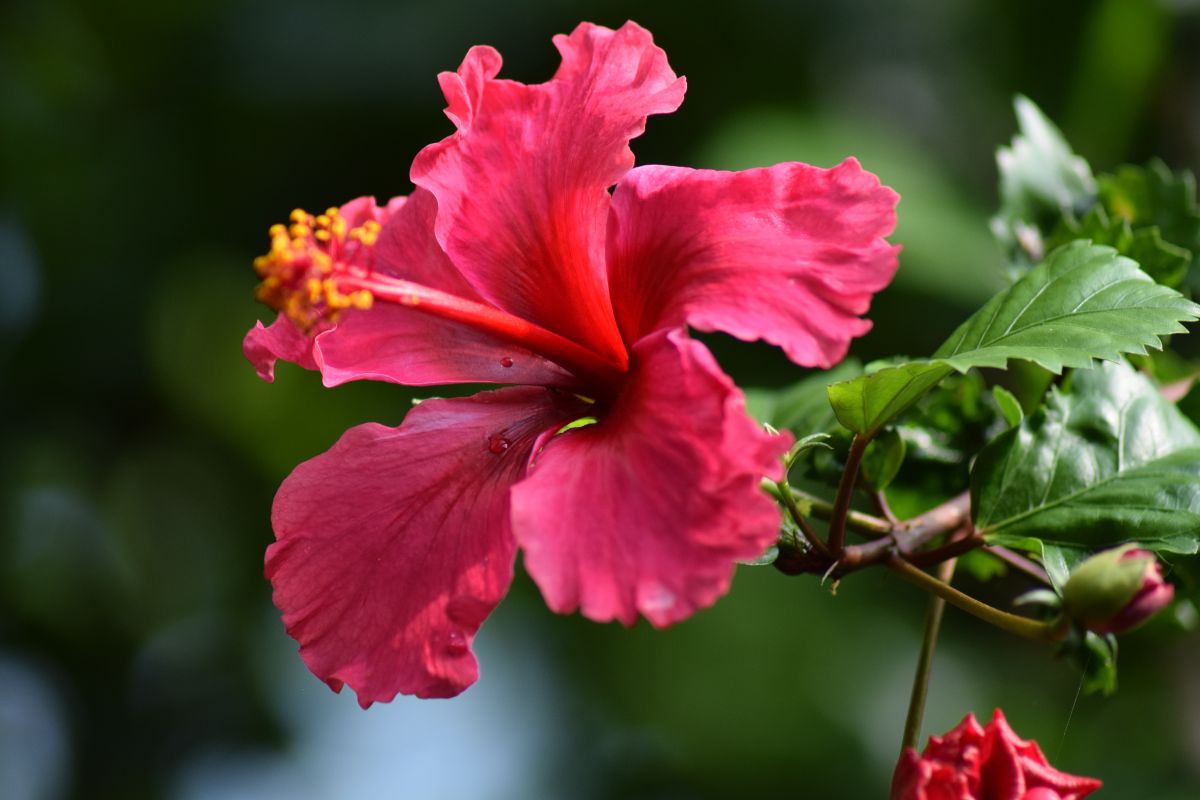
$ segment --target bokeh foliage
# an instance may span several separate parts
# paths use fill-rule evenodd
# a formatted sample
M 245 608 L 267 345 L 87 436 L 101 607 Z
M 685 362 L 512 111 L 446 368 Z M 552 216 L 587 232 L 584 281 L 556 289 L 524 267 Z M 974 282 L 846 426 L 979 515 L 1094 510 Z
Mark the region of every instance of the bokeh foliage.
M 664 633 L 551 616 L 524 579 L 483 633 L 484 681 L 453 705 L 400 703 L 363 713 L 304 674 L 279 629 L 260 570 L 272 491 L 293 464 L 326 448 L 345 427 L 366 420 L 398 423 L 413 394 L 399 387 L 355 385 L 325 391 L 313 375 L 282 366 L 275 386 L 261 384 L 240 355 L 240 336 L 264 311 L 252 304 L 249 260 L 266 246 L 266 228 L 297 205 L 316 209 L 365 193 L 404 194 L 411 155 L 449 131 L 435 77 L 480 41 L 500 48 L 510 77 L 542 81 L 556 65 L 549 37 L 583 19 L 614 25 L 631 16 L 653 31 L 691 87 L 681 112 L 653 120 L 635 149 L 641 161 L 732 168 L 796 159 L 827 166 L 853 154 L 903 195 L 896 241 L 905 245 L 898 282 L 875 302 L 876 329 L 856 348 L 861 359 L 930 351 L 1002 283 L 1002 259 L 987 227 L 996 204 L 994 148 L 1011 137 L 1010 97 L 1019 91 L 1038 101 L 1099 173 L 1158 155 L 1173 167 L 1200 167 L 1200 20 L 1185 1 L 805 3 L 689 3 L 419 2 L 12 0 L 0 7 L 0 394 L 4 450 L 0 479 L 0 796 L 105 798 L 230 797 L 477 797 L 463 776 L 483 775 L 495 796 L 588 798 L 879 797 L 894 759 L 925 600 L 887 575 L 857 575 L 836 593 L 765 570 L 742 570 L 728 599 Z M 1120 694 L 1074 700 L 1078 674 L 1043 651 L 949 613 L 926 728 L 937 731 L 1000 704 L 1021 733 L 1039 738 L 1062 769 L 1104 777 L 1107 797 L 1194 798 L 1200 790 L 1200 646 L 1153 626 L 1123 641 Z M 778 353 L 713 336 L 720 361 L 741 383 L 779 385 L 801 377 Z M 321 727 L 374 754 L 361 738 L 414 729 L 435 769 L 425 783 L 413 742 L 358 761 L 335 760 Z M 512 752 L 517 778 L 502 770 L 495 754 Z M 513 752 L 506 735 L 532 743 Z

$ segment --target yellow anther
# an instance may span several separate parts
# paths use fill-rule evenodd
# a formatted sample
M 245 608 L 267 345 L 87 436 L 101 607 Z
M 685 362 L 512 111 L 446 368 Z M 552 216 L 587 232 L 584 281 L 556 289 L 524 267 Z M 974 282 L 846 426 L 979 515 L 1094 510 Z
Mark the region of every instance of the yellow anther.
M 377 222 L 369 221 L 362 226 L 351 229 L 349 233 L 349 238 L 359 242 L 369 247 L 376 243 L 380 226 Z
M 330 278 L 326 278 L 322 282 L 325 303 L 331 309 L 336 310 L 340 310 L 347 307 L 346 296 L 341 293 L 337 288 L 334 280 Z
M 255 292 L 257 299 L 286 315 L 302 330 L 310 331 L 322 321 L 335 322 L 345 309 L 365 310 L 372 307 L 375 298 L 369 290 L 361 289 L 345 292 L 340 287 L 366 267 L 364 249 L 374 245 L 381 229 L 379 222 L 369 220 L 351 230 L 337 208 L 331 208 L 316 216 L 296 208 L 289 216 L 289 225 L 275 224 L 269 229 L 271 247 L 268 253 L 254 259 L 253 265 L 261 280 Z M 364 246 L 345 249 L 347 235 Z

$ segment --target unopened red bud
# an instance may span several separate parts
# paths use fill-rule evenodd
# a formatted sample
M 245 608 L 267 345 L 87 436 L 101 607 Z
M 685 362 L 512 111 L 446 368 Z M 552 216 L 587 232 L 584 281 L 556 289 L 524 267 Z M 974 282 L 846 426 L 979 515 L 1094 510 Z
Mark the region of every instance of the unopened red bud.
M 1036 788 L 1027 792 L 1022 796 L 1021 800 L 1062 800 L 1062 795 L 1052 789 L 1046 788 Z
M 1069 800 L 1082 800 L 1102 786 L 1100 781 L 1059 771 L 1050 765 L 1036 742 L 1018 737 L 997 709 L 991 721 L 982 727 L 971 714 L 959 726 L 942 736 L 931 736 L 923 754 L 909 747 L 902 755 L 894 774 L 890 800 Z
M 1065 614 L 1088 629 L 1101 634 L 1125 632 L 1137 626 L 1169 604 L 1174 596 L 1173 586 L 1164 580 L 1161 565 L 1153 553 L 1130 544 L 1123 547 L 1102 552 L 1086 560 L 1073 571 L 1063 591 Z

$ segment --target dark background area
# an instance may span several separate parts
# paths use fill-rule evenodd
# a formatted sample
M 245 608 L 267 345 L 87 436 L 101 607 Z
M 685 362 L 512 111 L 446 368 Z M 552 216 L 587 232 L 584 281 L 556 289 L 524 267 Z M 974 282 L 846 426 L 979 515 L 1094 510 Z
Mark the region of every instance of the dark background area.
M 240 353 L 240 336 L 268 311 L 253 304 L 251 259 L 267 247 L 266 229 L 295 207 L 322 208 L 357 196 L 406 194 L 411 156 L 450 131 L 435 77 L 478 43 L 494 44 L 507 60 L 502 75 L 533 83 L 550 77 L 558 60 L 549 38 L 584 19 L 615 26 L 630 16 L 652 31 L 690 87 L 682 110 L 653 120 L 634 148 L 640 162 L 735 168 L 795 159 L 828 166 L 851 154 L 900 192 L 901 273 L 871 312 L 877 328 L 855 348 L 860 357 L 927 352 L 1000 283 L 1000 257 L 986 226 L 995 203 L 994 148 L 1013 134 L 1012 94 L 1023 91 L 1044 107 L 1098 171 L 1159 154 L 1174 167 L 1200 166 L 1200 13 L 1191 2 L 782 2 L 701 3 L 231 0 L 10 0 L 0 7 L 0 643 L 0 798 L 205 799 L 445 798 L 882 798 L 897 751 L 925 601 L 915 590 L 875 571 L 846 580 L 834 598 L 813 581 L 742 567 L 729 597 L 664 633 L 553 616 L 523 576 L 477 640 L 484 678 L 458 700 L 401 700 L 363 712 L 307 674 L 282 631 L 260 572 L 273 490 L 294 464 L 327 448 L 347 426 L 369 420 L 398 424 L 413 395 L 401 387 L 359 384 L 326 391 L 314 375 L 283 366 L 273 387 L 258 381 Z M 1114 698 L 1076 697 L 1078 674 L 1037 645 L 1016 640 L 950 610 L 936 668 L 926 732 L 1002 705 L 1018 733 L 1037 738 L 1060 768 L 1105 779 L 1103 798 L 1195 799 L 1200 793 L 1200 643 L 1158 625 L 1122 640 L 1122 689 Z M 714 340 L 720 362 L 743 384 L 780 385 L 802 374 L 769 348 Z

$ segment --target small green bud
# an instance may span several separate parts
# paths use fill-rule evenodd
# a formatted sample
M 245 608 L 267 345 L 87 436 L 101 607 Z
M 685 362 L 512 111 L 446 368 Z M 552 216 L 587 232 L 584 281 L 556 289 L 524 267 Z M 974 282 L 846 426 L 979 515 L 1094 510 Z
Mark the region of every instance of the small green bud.
M 1098 633 L 1119 633 L 1133 628 L 1168 604 L 1173 597 L 1173 587 L 1164 581 L 1161 568 L 1154 554 L 1131 544 L 1096 554 L 1082 562 L 1071 574 L 1063 590 L 1063 608 L 1067 617 Z

